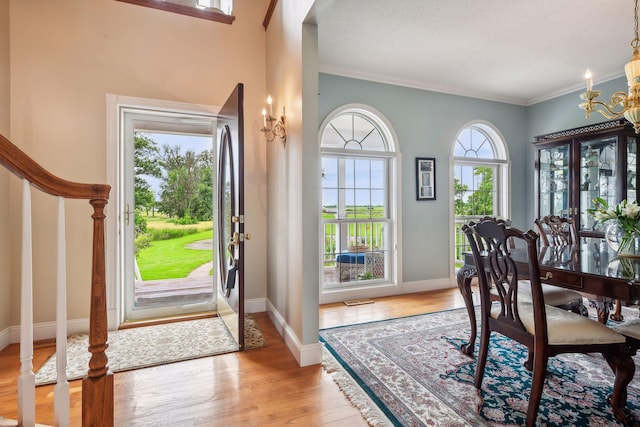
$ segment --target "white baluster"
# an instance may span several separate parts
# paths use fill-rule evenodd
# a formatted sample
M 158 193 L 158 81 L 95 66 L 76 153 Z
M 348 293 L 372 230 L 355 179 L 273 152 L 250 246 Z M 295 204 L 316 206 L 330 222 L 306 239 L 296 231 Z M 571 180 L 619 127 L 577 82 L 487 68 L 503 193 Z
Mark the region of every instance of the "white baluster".
M 57 281 L 56 285 L 57 289 L 56 320 L 56 358 L 57 380 L 54 390 L 54 407 L 56 426 L 63 427 L 69 426 L 70 420 L 70 409 L 69 386 L 66 373 L 67 363 L 67 317 L 66 294 L 66 254 L 65 231 L 65 209 L 63 197 L 58 197 L 57 253 Z
M 35 425 L 35 376 L 33 372 L 33 315 L 32 250 L 31 207 L 31 194 L 30 183 L 24 178 L 23 183 L 23 198 L 21 272 L 21 311 L 20 348 L 21 372 L 18 382 L 18 425 L 25 427 L 31 427 Z

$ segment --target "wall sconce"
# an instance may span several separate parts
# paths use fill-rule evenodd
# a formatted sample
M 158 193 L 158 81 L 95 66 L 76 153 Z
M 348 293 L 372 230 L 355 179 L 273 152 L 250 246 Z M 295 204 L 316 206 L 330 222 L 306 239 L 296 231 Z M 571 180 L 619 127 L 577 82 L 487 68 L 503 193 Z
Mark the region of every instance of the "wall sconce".
M 272 142 L 277 135 L 281 140 L 284 146 L 286 146 L 286 138 L 287 138 L 285 121 L 285 109 L 283 105 L 283 109 L 282 114 L 279 120 L 272 116 L 272 97 L 268 95 L 267 102 L 269 110 L 268 116 L 266 109 L 263 108 L 262 112 L 263 122 L 263 127 L 259 130 L 264 133 L 267 142 Z

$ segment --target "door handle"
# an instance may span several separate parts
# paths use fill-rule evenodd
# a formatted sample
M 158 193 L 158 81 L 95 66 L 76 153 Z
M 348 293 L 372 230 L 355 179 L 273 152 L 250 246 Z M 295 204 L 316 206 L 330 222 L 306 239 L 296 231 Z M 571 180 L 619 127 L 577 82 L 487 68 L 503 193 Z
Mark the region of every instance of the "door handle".
M 250 240 L 251 238 L 251 234 L 247 233 L 242 233 L 234 232 L 232 236 L 230 244 L 237 246 L 240 242 L 244 242 L 246 240 Z
M 124 211 L 125 217 L 125 224 L 128 226 L 130 223 L 130 207 L 128 203 L 125 206 L 125 213 Z

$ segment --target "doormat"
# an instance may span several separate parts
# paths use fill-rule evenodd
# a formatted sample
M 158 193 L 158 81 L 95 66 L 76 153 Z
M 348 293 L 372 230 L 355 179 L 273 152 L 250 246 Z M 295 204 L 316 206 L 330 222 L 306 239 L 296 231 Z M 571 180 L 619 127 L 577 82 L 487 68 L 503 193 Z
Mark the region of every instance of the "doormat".
M 108 364 L 111 372 L 119 372 L 237 351 L 237 345 L 220 317 L 209 318 L 113 331 L 108 332 L 108 347 L 106 353 L 109 360 Z M 70 336 L 67 341 L 67 380 L 81 379 L 87 374 L 89 360 L 91 355 L 88 351 L 88 334 Z M 245 319 L 245 349 L 253 349 L 266 346 L 266 341 L 253 318 L 248 315 Z M 54 353 L 35 374 L 36 386 L 56 383 L 56 356 Z

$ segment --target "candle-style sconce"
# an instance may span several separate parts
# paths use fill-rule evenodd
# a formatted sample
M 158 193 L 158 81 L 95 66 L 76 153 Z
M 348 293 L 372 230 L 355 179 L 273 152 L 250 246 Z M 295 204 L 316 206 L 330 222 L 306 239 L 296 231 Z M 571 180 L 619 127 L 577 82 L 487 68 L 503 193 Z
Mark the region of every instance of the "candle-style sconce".
M 279 120 L 272 116 L 272 100 L 271 96 L 268 96 L 267 101 L 269 111 L 267 116 L 267 111 L 264 107 L 262 111 L 263 123 L 263 127 L 259 130 L 264 133 L 266 141 L 269 142 L 275 141 L 274 140 L 277 135 L 281 140 L 283 144 L 283 147 L 286 147 L 286 141 L 287 137 L 286 130 L 286 125 L 285 108 L 283 105 L 282 114 Z

